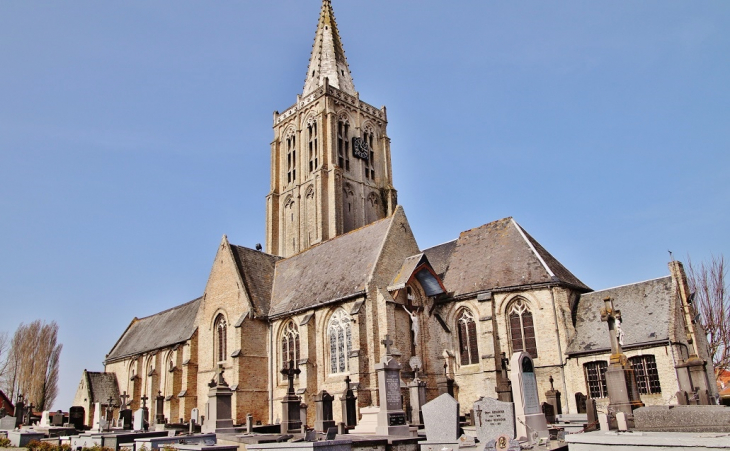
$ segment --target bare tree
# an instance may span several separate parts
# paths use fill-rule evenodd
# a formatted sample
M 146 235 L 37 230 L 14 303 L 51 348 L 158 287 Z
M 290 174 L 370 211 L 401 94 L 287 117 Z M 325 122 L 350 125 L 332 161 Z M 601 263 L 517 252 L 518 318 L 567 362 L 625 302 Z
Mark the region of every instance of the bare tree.
M 7 370 L 2 382 L 6 392 L 11 398 L 17 399 L 18 395 L 23 394 L 27 403 L 32 403 L 39 410 L 49 410 L 57 396 L 58 370 L 59 362 L 62 345 L 57 343 L 58 335 L 58 324 L 54 321 L 47 325 L 37 320 L 29 324 L 21 324 L 16 331 L 10 344 L 7 361 Z
M 9 360 L 8 355 L 9 345 L 7 332 L 0 332 L 0 385 L 5 377 L 7 370 Z
M 718 257 L 712 257 L 709 263 L 702 263 L 697 267 L 688 259 L 688 282 L 690 289 L 694 294 L 693 303 L 700 322 L 707 333 L 710 354 L 712 357 L 716 375 L 730 368 L 730 291 L 726 283 L 727 269 L 722 255 Z

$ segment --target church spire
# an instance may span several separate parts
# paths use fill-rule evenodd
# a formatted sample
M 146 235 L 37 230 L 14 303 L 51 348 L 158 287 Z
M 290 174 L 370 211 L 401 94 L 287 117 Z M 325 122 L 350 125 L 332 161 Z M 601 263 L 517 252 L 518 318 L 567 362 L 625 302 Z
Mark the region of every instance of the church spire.
M 331 0 L 323 0 L 320 16 L 303 92 L 306 95 L 317 88 L 324 85 L 324 79 L 329 78 L 329 84 L 355 97 L 356 92 L 334 16 Z

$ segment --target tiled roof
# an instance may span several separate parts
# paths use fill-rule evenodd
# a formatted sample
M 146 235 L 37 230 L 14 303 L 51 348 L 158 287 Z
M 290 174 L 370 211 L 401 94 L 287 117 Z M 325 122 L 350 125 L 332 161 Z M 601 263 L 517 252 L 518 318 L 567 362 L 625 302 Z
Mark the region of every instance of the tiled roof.
M 624 346 L 628 346 L 669 339 L 671 330 L 670 322 L 674 296 L 671 276 L 580 295 L 576 312 L 576 331 L 567 348 L 567 354 L 595 351 L 601 352 L 610 351 L 610 340 L 607 322 L 602 322 L 600 312 L 604 305 L 604 298 L 609 297 L 613 298 L 614 308 L 620 310 L 622 318 L 621 327 L 624 333 Z
M 390 216 L 349 233 L 339 236 L 286 259 L 278 261 L 276 265 L 270 313 L 272 316 L 316 306 L 333 300 L 342 299 L 364 292 L 378 258 L 384 240 L 394 217 Z
M 434 270 L 439 276 L 443 276 L 447 269 L 451 258 L 452 253 L 456 246 L 458 240 L 454 240 L 429 248 L 423 251 L 431 264 Z
M 107 361 L 114 360 L 180 343 L 190 339 L 195 331 L 195 320 L 202 297 L 190 302 L 172 308 L 148 317 L 140 319 L 135 318 L 107 356 Z
M 251 249 L 239 246 L 231 245 L 236 264 L 246 287 L 255 311 L 255 316 L 265 316 L 269 311 L 275 267 L 276 262 L 282 258 Z
M 86 372 L 88 386 L 91 396 L 90 403 L 98 402 L 104 404 L 109 404 L 109 397 L 113 398 L 113 403 L 120 406 L 120 401 L 119 390 L 116 375 L 115 373 L 99 372 Z
M 591 290 L 578 279 L 529 235 L 511 218 L 505 218 L 461 233 L 450 253 L 448 266 L 443 264 L 443 257 L 449 254 L 448 243 L 441 245 L 442 249 L 424 251 L 431 262 L 432 253 L 437 266 L 447 268 L 444 277 L 444 284 L 447 290 L 457 296 L 475 292 L 534 284 L 549 283 L 563 283 L 586 291 Z

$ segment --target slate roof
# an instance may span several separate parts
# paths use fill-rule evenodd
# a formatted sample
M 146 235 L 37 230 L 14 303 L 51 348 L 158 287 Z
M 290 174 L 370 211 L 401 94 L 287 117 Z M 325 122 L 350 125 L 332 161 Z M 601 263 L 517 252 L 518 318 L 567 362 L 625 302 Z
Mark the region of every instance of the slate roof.
M 391 216 L 322 243 L 289 258 L 277 261 L 271 303 L 270 316 L 296 311 L 364 293 L 378 259 L 382 246 L 395 215 Z
M 451 258 L 452 253 L 456 246 L 458 240 L 454 240 L 435 246 L 423 251 L 431 264 L 433 269 L 439 276 L 443 276 L 447 269 Z
M 560 283 L 572 286 L 580 290 L 591 290 L 560 263 L 510 217 L 509 217 L 461 233 L 457 240 L 426 250 L 425 253 L 438 272 L 441 268 L 445 268 L 444 283 L 447 290 L 456 296 L 475 292 L 545 283 Z
M 604 298 L 613 297 L 614 307 L 621 311 L 622 319 L 621 327 L 624 332 L 624 347 L 669 339 L 671 331 L 670 319 L 674 296 L 671 275 L 661 278 L 589 293 L 580 295 L 576 312 L 576 333 L 567 348 L 567 353 L 571 354 L 595 351 L 600 352 L 610 351 L 610 340 L 607 323 L 601 321 L 600 312 L 604 305 Z
M 116 405 L 120 404 L 119 390 L 116 375 L 115 373 L 101 372 L 90 372 L 86 371 L 87 383 L 91 397 L 90 401 L 91 403 L 98 402 L 104 404 L 109 404 L 109 398 L 112 397 Z
M 235 261 L 253 305 L 255 316 L 265 316 L 269 310 L 276 262 L 282 258 L 251 249 L 239 246 L 231 245 Z
M 168 346 L 183 342 L 191 338 L 196 329 L 195 320 L 202 297 L 189 302 L 141 319 L 135 318 L 107 356 L 106 360 L 110 361 Z

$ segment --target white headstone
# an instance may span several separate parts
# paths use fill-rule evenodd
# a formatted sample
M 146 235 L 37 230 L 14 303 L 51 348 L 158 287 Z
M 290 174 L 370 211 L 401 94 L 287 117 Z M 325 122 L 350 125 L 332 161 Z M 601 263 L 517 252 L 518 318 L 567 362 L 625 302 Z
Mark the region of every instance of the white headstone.
M 134 412 L 133 423 L 133 430 L 138 431 L 142 431 L 144 428 L 144 411 L 143 409 L 139 409 Z
M 514 353 L 510 361 L 512 388 L 515 407 L 516 425 L 516 434 L 518 439 L 531 441 L 534 434 L 540 437 L 548 437 L 549 435 L 546 418 L 540 407 L 537 385 L 532 358 L 525 352 Z
M 191 421 L 192 421 L 196 424 L 200 424 L 200 416 L 199 409 L 197 408 L 193 408 L 191 411 Z
M 473 407 L 474 415 L 474 421 L 478 438 L 483 444 L 504 435 L 506 435 L 511 439 L 515 438 L 515 410 L 514 403 L 510 402 L 504 402 L 493 398 L 483 397 L 474 403 Z
M 605 431 L 609 431 L 609 424 L 607 415 L 604 413 L 599 413 L 598 416 L 600 428 L 600 430 Z
M 451 443 L 456 442 L 459 438 L 459 404 L 450 394 L 446 393 L 423 405 L 422 410 L 427 440 L 430 442 L 447 443 Z
M 625 412 L 620 411 L 616 413 L 617 426 L 619 431 L 628 431 L 628 426 L 627 417 Z
M 95 403 L 94 404 L 94 414 L 91 429 L 95 431 L 101 431 L 101 427 L 100 423 L 101 419 L 101 414 L 102 408 L 101 403 L 97 402 Z
M 50 427 L 51 425 L 51 421 L 50 416 L 51 412 L 49 411 L 43 411 L 41 415 L 39 426 L 44 427 Z

